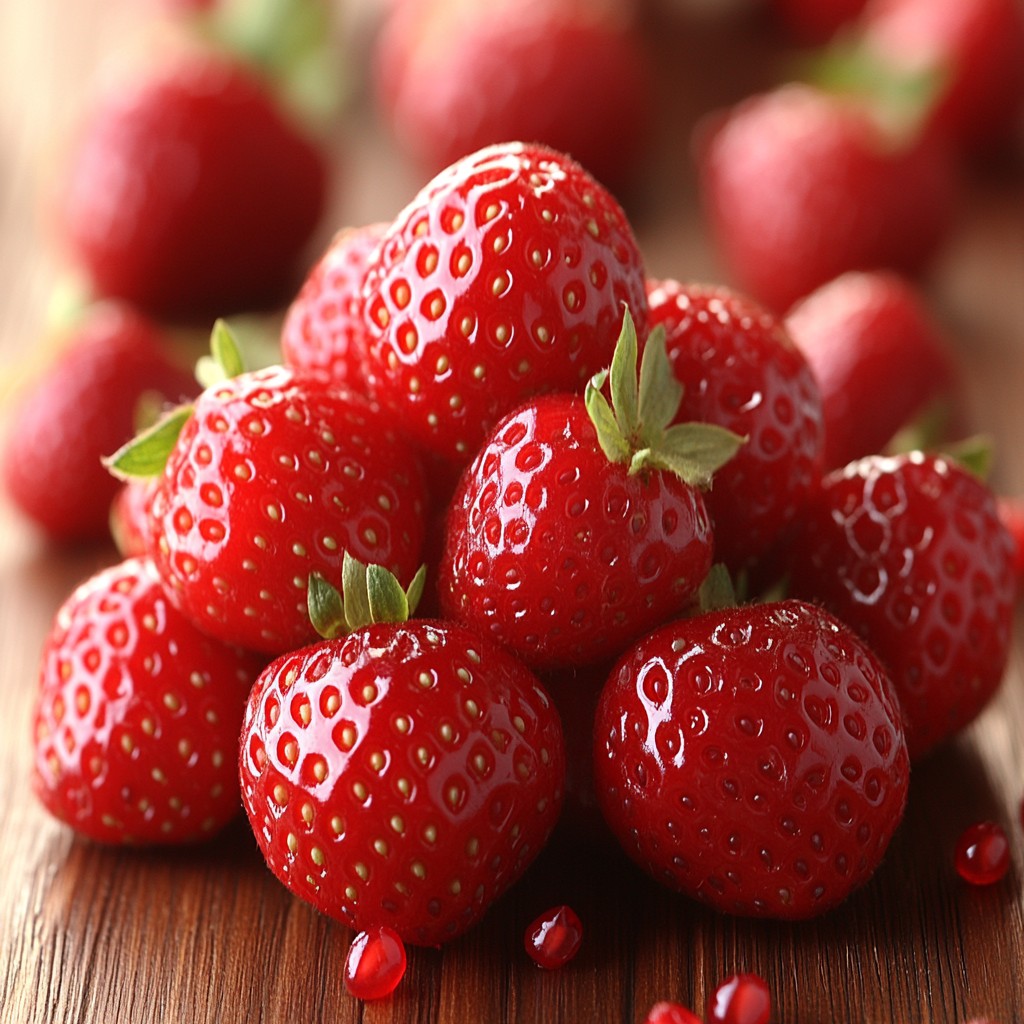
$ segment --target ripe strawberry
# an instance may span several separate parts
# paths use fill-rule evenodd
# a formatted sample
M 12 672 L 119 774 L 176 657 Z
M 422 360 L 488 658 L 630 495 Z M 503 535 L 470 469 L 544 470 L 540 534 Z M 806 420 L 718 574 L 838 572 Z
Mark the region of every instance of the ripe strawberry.
M 893 458 L 871 456 L 828 474 L 818 499 L 805 514 L 791 570 L 791 593 L 822 603 L 862 636 L 886 665 L 902 707 L 911 757 L 918 759 L 976 718 L 999 686 L 1008 657 L 1014 605 L 1013 544 L 999 519 L 994 495 L 978 478 L 944 457 L 911 453 Z
M 825 284 L 797 304 L 786 317 L 785 326 L 806 357 L 820 385 L 825 421 L 825 467 L 832 470 L 862 456 L 880 453 L 897 432 L 927 412 L 952 406 L 955 376 L 952 357 L 940 329 L 918 290 L 908 281 L 891 272 L 849 272 Z
M 523 665 L 490 641 L 456 624 L 432 620 L 374 622 L 277 659 L 262 673 L 251 694 L 242 733 L 240 767 L 243 801 L 259 845 L 272 872 L 296 895 L 359 931 L 387 925 L 409 944 L 440 945 L 471 927 L 497 897 L 520 876 L 547 840 L 560 812 L 565 764 L 560 722 L 542 686 Z M 392 618 L 401 620 L 409 603 Z
M 148 551 L 149 517 L 148 508 L 156 478 L 147 477 L 132 479 L 124 482 L 116 494 L 110 508 L 109 517 L 110 534 L 122 558 L 141 557 Z
M 362 393 L 366 391 L 364 361 L 368 338 L 362 312 L 361 291 L 368 260 L 387 227 L 383 222 L 338 232 L 308 275 L 298 294 L 289 306 L 282 329 L 281 342 L 284 364 L 293 369 L 304 371 L 322 371 L 334 380 Z
M 667 429 L 679 402 L 679 388 L 667 363 L 662 331 L 648 339 L 638 393 L 635 336 L 627 313 L 611 372 L 612 410 L 600 394 L 604 374 L 588 387 L 586 396 L 550 394 L 527 403 L 498 423 L 463 476 L 448 517 L 439 585 L 442 611 L 509 647 L 528 664 L 540 668 L 592 663 L 616 655 L 629 641 L 684 610 L 712 566 L 711 528 L 699 489 L 734 450 L 740 439 L 710 426 L 687 424 Z
M 199 632 L 172 607 L 150 562 L 142 559 L 130 559 L 102 571 L 78 587 L 59 610 L 43 650 L 39 690 L 34 713 L 34 790 L 52 815 L 94 840 L 112 843 L 182 843 L 207 838 L 233 818 L 239 809 L 239 789 L 234 763 L 247 694 L 263 663 L 252 655 L 225 646 Z
M 1018 0 L 959 0 L 940 4 L 932 0 L 870 0 L 859 25 L 858 44 L 869 60 L 903 77 L 935 75 L 939 89 L 926 115 L 925 130 L 946 136 L 964 148 L 984 148 L 1008 139 L 1018 126 L 1019 116 L 1024 110 L 1024 10 Z
M 365 313 L 372 338 L 366 366 L 372 393 L 393 416 L 396 425 L 424 447 L 458 462 L 468 461 L 493 423 L 527 397 L 540 392 L 582 390 L 587 378 L 609 364 L 625 303 L 642 324 L 647 314 L 642 259 L 622 209 L 602 186 L 569 158 L 540 146 L 509 144 L 484 149 L 455 164 L 428 184 L 389 228 L 375 259 L 371 260 L 364 289 Z
M 224 641 L 267 653 L 280 653 L 316 638 L 308 619 L 306 592 L 310 572 L 336 574 L 347 551 L 363 561 L 383 564 L 407 581 L 419 566 L 424 529 L 425 486 L 416 456 L 368 401 L 323 379 L 273 367 L 232 377 L 206 388 L 192 407 L 120 453 L 112 465 L 127 473 L 145 456 L 142 472 L 159 473 L 150 501 L 149 550 L 176 606 L 203 630 Z
M 411 0 L 392 9 L 377 40 L 375 70 L 377 103 L 401 146 L 432 173 L 485 146 L 511 139 L 532 140 L 569 154 L 609 187 L 626 189 L 634 180 L 651 140 L 654 84 L 643 42 L 623 5 L 596 4 L 591 0 L 498 0 L 484 5 L 471 0 Z
M 943 240 L 952 216 L 956 170 L 950 153 L 935 140 L 901 140 L 882 130 L 864 105 L 850 97 L 831 96 L 806 85 L 790 84 L 747 99 L 728 112 L 701 149 L 702 193 L 710 230 L 724 264 L 738 287 L 780 313 L 818 286 L 848 270 L 887 267 L 912 273 L 922 268 Z
M 85 270 L 98 294 L 124 298 L 162 319 L 195 320 L 273 305 L 291 289 L 297 262 L 320 219 L 326 196 L 326 157 L 281 110 L 265 85 L 238 61 L 211 52 L 185 51 L 100 98 L 90 118 L 83 125 L 70 159 L 56 226 L 73 259 Z
M 695 421 L 713 423 L 747 439 L 735 455 L 715 476 L 714 485 L 704 497 L 713 524 L 715 557 L 735 575 L 757 566 L 791 526 L 821 478 L 824 437 L 822 402 L 818 386 L 804 357 L 793 344 L 778 318 L 743 295 L 722 287 L 687 285 L 669 280 L 648 282 L 649 324 L 665 327 L 668 358 L 684 393 L 674 422 Z
M 808 918 L 835 907 L 873 874 L 905 809 L 910 768 L 899 708 L 881 663 L 850 630 L 822 609 L 795 600 L 712 611 L 667 626 L 639 641 L 621 657 L 601 693 L 595 730 L 595 775 L 603 812 L 627 852 L 656 879 L 723 912 L 784 919 Z
M 997 501 L 997 511 L 1000 519 L 1010 535 L 1013 546 L 1013 556 L 1012 567 L 1018 593 L 1024 593 L 1024 544 L 1024 498 L 1013 496 L 1001 496 Z
M 174 404 L 198 390 L 192 376 L 171 361 L 162 332 L 149 319 L 119 303 L 100 303 L 86 311 L 42 376 L 22 394 L 10 419 L 3 452 L 3 481 L 8 497 L 19 510 L 54 540 L 67 542 L 103 539 L 107 535 L 109 507 L 119 487 L 100 462 L 134 434 L 140 399 L 155 396 Z

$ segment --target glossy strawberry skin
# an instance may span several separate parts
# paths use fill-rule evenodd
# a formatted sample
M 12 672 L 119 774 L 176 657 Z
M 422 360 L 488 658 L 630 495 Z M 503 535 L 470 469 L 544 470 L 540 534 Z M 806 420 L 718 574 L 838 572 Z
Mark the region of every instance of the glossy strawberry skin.
M 634 183 L 651 141 L 654 84 L 641 38 L 629 21 L 589 4 L 567 4 L 562 0 L 503 0 L 489 4 L 452 4 L 444 0 L 415 0 L 392 9 L 377 42 L 375 68 L 377 102 L 401 146 L 432 173 L 485 146 L 511 139 L 533 140 L 569 154 L 599 180 L 617 191 Z M 478 83 L 487 80 L 492 86 L 482 90 Z
M 711 132 L 701 151 L 701 188 L 709 229 L 732 284 L 780 314 L 816 287 L 848 270 L 886 267 L 910 273 L 921 271 L 946 237 L 955 206 L 956 172 L 951 153 L 933 138 L 899 146 L 885 136 L 854 101 L 829 96 L 810 87 L 793 84 L 749 98 L 730 110 Z
M 786 328 L 805 355 L 821 388 L 825 425 L 825 468 L 833 470 L 863 456 L 880 453 L 897 432 L 939 401 L 955 407 L 954 365 L 947 342 L 918 289 L 910 281 L 890 271 L 849 272 L 819 287 L 790 310 L 785 319 Z
M 560 809 L 565 766 L 561 726 L 547 695 L 527 668 L 496 646 L 456 624 L 417 619 L 409 623 L 373 625 L 279 658 L 264 671 L 251 693 L 242 734 L 240 771 L 243 800 L 258 843 L 272 872 L 296 895 L 357 930 L 387 924 L 409 943 L 437 946 L 459 935 L 477 921 L 496 898 L 521 875 L 552 831 Z
M 315 570 L 338 584 L 345 550 L 362 562 L 385 565 L 406 584 L 418 569 L 424 530 L 425 487 L 417 458 L 367 400 L 320 379 L 275 367 L 242 375 L 208 389 L 198 398 L 149 501 L 149 550 L 176 605 L 201 628 L 224 641 L 275 655 L 317 638 L 308 616 L 306 594 L 309 575 Z
M 368 260 L 387 227 L 383 222 L 339 231 L 307 276 L 298 294 L 289 306 L 282 329 L 281 343 L 284 365 L 299 371 L 323 372 L 331 379 L 362 393 L 366 392 L 364 359 L 368 340 L 362 312 L 361 291 Z
M 444 615 L 465 622 L 513 650 L 530 665 L 540 668 L 589 664 L 615 655 L 627 642 L 684 610 L 711 567 L 712 531 L 701 493 L 668 472 L 649 471 L 630 476 L 626 465 L 610 462 L 602 451 L 581 396 L 550 395 L 529 402 L 500 422 L 463 476 L 448 516 L 439 587 Z
M 458 162 L 432 180 L 392 224 L 367 272 L 363 307 L 371 336 L 367 365 L 371 393 L 395 418 L 396 424 L 421 446 L 462 464 L 472 457 L 489 427 L 531 395 L 548 391 L 581 391 L 591 375 L 609 365 L 622 321 L 623 302 L 641 325 L 647 316 L 642 259 L 624 212 L 607 191 L 569 158 L 542 147 L 513 143 L 486 148 Z
M 89 309 L 41 376 L 18 399 L 3 446 L 3 482 L 7 496 L 23 515 L 57 542 L 98 541 L 107 536 L 109 507 L 119 487 L 117 483 L 100 461 L 134 436 L 140 399 L 146 394 L 160 395 L 173 406 L 199 390 L 189 373 L 170 359 L 167 340 L 152 321 L 121 303 L 101 303 Z
M 130 559 L 102 571 L 78 587 L 60 609 L 44 645 L 34 717 L 34 791 L 48 811 L 80 833 L 104 843 L 161 844 L 207 839 L 238 814 L 239 790 L 235 767 L 238 736 L 248 693 L 264 662 L 252 654 L 227 647 L 199 632 L 170 605 L 152 565 L 144 559 Z
M 711 612 L 672 624 L 642 639 L 620 658 L 601 694 L 595 728 L 595 776 L 604 815 L 627 852 L 656 879 L 721 911 L 734 914 L 785 919 L 810 918 L 837 905 L 869 878 L 880 862 L 905 808 L 910 765 L 898 706 L 880 662 L 849 629 L 820 608 L 793 600 Z
M 747 439 L 736 454 L 715 474 L 713 486 L 703 497 L 713 523 L 716 561 L 724 562 L 734 575 L 757 566 L 789 530 L 820 481 L 823 463 L 823 410 L 819 388 L 809 366 L 784 329 L 779 318 L 745 296 L 725 287 L 690 285 L 668 280 L 648 282 L 649 325 L 665 327 L 668 358 L 685 391 L 674 422 L 708 422 L 724 427 Z
M 867 457 L 826 476 L 818 500 L 806 511 L 791 570 L 791 593 L 822 603 L 860 634 L 886 665 L 902 707 L 911 757 L 918 759 L 963 728 L 980 713 L 1000 684 L 1008 656 L 1014 604 L 1013 542 L 999 518 L 993 493 L 977 478 L 945 458 L 912 453 L 893 458 Z
M 185 51 L 101 97 L 82 127 L 68 162 L 66 182 L 57 208 L 57 230 L 74 260 L 87 272 L 97 294 L 122 298 L 162 319 L 208 322 L 212 317 L 271 307 L 292 289 L 298 261 L 319 221 L 326 200 L 327 174 L 324 156 L 283 113 L 262 83 L 238 62 L 211 52 Z

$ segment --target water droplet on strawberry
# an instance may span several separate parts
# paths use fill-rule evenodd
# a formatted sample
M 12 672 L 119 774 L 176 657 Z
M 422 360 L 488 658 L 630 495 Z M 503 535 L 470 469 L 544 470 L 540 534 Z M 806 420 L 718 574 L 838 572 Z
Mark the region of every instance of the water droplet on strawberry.
M 524 943 L 528 955 L 543 969 L 553 969 L 561 967 L 576 955 L 582 942 L 583 928 L 579 918 L 571 908 L 565 905 L 560 905 L 549 910 L 534 920 L 526 930 Z
M 386 926 L 380 926 L 358 933 L 350 946 L 345 963 L 345 984 L 349 992 L 358 999 L 365 1001 L 378 1000 L 391 994 L 404 976 L 407 961 L 405 947 L 398 934 Z
M 1007 873 L 1010 863 L 1009 843 L 1005 831 L 998 825 L 991 822 L 979 822 L 970 826 L 961 834 L 955 849 L 954 861 L 957 872 L 964 880 L 973 885 L 988 885 L 1000 881 Z
M 700 1018 L 688 1009 L 677 1003 L 666 1001 L 662 1001 L 653 1005 L 644 1021 L 644 1024 L 701 1024 Z
M 764 980 L 756 974 L 736 974 L 723 981 L 714 992 L 708 1006 L 707 1019 L 708 1024 L 768 1024 L 771 1007 L 770 993 Z

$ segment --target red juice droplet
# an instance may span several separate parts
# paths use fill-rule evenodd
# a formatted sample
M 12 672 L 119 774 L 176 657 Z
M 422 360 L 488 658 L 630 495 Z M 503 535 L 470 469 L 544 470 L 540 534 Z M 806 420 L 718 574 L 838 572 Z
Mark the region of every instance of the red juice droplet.
M 661 1001 L 652 1006 L 643 1024 L 702 1024 L 701 1019 L 688 1009 L 677 1003 L 666 1001 Z
M 739 974 L 729 977 L 719 985 L 709 1003 L 707 1015 L 707 1024 L 768 1024 L 771 1010 L 771 1001 L 768 987 L 764 980 L 755 974 Z
M 569 906 L 561 905 L 549 910 L 533 921 L 526 931 L 524 941 L 527 953 L 541 968 L 550 969 L 561 967 L 576 955 L 582 942 L 583 927 L 576 913 Z
M 967 883 L 980 886 L 992 884 L 999 881 L 1007 874 L 1010 864 L 1010 853 L 1009 842 L 1005 832 L 999 825 L 991 822 L 981 822 L 969 826 L 961 835 L 956 846 L 954 860 L 957 872 Z
M 398 934 L 386 926 L 380 926 L 358 934 L 350 946 L 345 963 L 345 984 L 349 992 L 358 999 L 365 1001 L 381 999 L 391 994 L 404 976 L 407 961 L 405 947 Z

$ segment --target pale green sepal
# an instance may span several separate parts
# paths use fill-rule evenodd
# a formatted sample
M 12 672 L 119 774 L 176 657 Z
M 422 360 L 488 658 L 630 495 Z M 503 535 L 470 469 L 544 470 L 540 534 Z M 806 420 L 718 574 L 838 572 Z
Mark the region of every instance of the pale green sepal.
M 416 610 L 422 597 L 424 592 L 427 573 L 427 565 L 422 564 L 410 583 L 406 591 L 407 604 L 408 608 L 408 616 L 412 617 Z
M 722 563 L 714 563 L 698 590 L 699 604 L 701 612 L 720 610 L 736 607 L 737 603 L 736 593 L 732 579 L 726 566 Z
M 373 622 L 367 579 L 368 568 L 346 550 L 343 557 L 342 574 L 342 590 L 344 597 L 345 619 L 349 631 L 368 625 Z
M 211 355 L 200 357 L 196 367 L 196 378 L 203 387 L 207 388 L 238 376 L 246 371 L 240 345 L 234 332 L 225 320 L 217 319 L 211 332 L 210 343 Z
M 945 446 L 940 450 L 942 454 L 965 469 L 983 482 L 987 482 L 990 478 L 995 458 L 995 445 L 991 436 L 986 434 L 978 434 L 970 436 L 950 445 Z
M 123 480 L 140 477 L 144 478 L 156 476 L 162 472 L 184 425 L 192 414 L 193 408 L 191 404 L 185 404 L 174 409 L 148 429 L 139 434 L 103 461 L 106 468 L 116 477 Z
M 640 368 L 639 401 L 638 415 L 641 435 L 645 443 L 652 444 L 672 422 L 678 411 L 684 389 L 676 376 L 667 355 L 665 330 L 661 324 L 651 331 L 645 346 Z
M 601 390 L 607 377 L 607 371 L 602 371 L 593 377 L 586 387 L 584 398 L 586 410 L 595 428 L 600 446 L 606 457 L 612 462 L 629 463 L 632 455 L 631 446 L 620 429 L 616 417 Z
M 332 639 L 348 631 L 344 606 L 341 595 L 337 589 L 316 571 L 309 575 L 307 587 L 307 604 L 310 621 L 319 635 L 326 639 Z
M 636 434 L 639 424 L 639 405 L 640 397 L 637 375 L 638 343 L 634 322 L 627 306 L 624 313 L 621 331 L 614 350 L 610 370 L 610 384 L 611 404 L 620 434 L 628 440 Z
M 661 469 L 673 472 L 689 485 L 706 488 L 710 486 L 714 474 L 734 456 L 746 439 L 718 425 L 707 423 L 692 422 L 674 425 L 664 432 L 658 447 L 642 450 L 630 461 L 630 474 L 646 469 Z
M 395 576 L 383 566 L 373 564 L 366 566 L 366 582 L 371 621 L 375 623 L 390 622 L 407 622 L 409 615 L 409 605 L 406 593 Z

